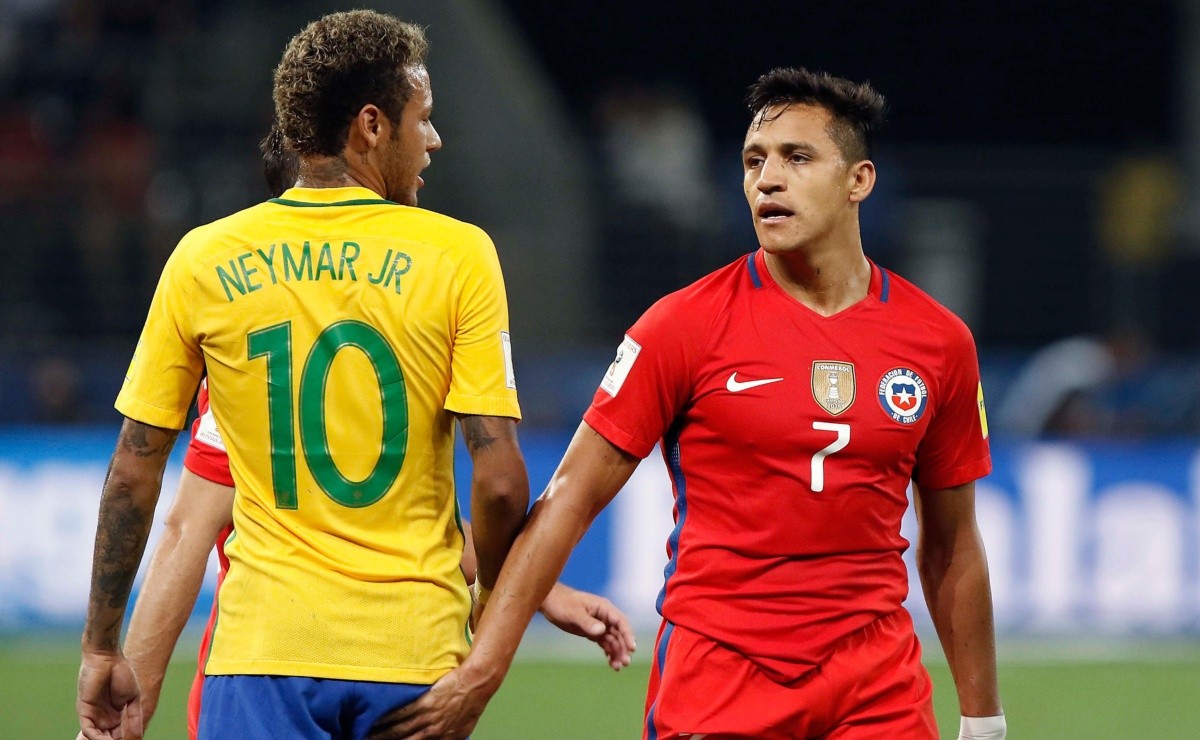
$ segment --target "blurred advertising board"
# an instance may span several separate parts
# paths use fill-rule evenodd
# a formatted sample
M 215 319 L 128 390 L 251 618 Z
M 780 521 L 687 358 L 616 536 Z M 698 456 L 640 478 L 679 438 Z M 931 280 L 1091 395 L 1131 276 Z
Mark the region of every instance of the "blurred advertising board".
M 1200 443 L 1189 441 L 1142 443 L 1052 443 L 1018 444 L 993 441 L 994 473 L 978 484 L 977 514 L 987 547 L 999 630 L 1008 634 L 1172 634 L 1200 632 Z M 80 626 L 86 606 L 98 498 L 117 429 L 0 429 L 0 631 Z M 672 527 L 670 483 L 658 452 L 646 460 L 613 504 L 601 514 L 569 562 L 563 580 L 578 587 L 603 592 L 623 606 L 644 628 L 655 625 L 654 601 L 662 584 L 666 537 Z M 522 442 L 531 479 L 531 498 L 540 494 L 570 440 L 570 433 L 522 429 Z M 177 482 L 185 438 L 181 438 L 166 474 L 152 539 L 153 544 Z M 470 460 L 460 448 L 456 471 L 464 514 L 469 514 Z M 215 568 L 213 562 L 196 614 L 207 614 Z M 927 620 L 914 576 L 909 604 L 919 620 Z M 916 524 L 910 509 L 901 532 L 914 541 Z

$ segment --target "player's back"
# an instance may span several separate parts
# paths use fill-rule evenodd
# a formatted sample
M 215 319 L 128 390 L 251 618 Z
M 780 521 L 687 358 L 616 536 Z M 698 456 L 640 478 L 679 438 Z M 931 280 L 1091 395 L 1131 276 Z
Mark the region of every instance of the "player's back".
M 515 389 L 504 353 L 507 312 L 495 249 L 481 230 L 438 214 L 389 203 L 360 188 L 290 189 L 283 196 L 195 230 L 184 239 L 163 275 L 177 283 L 179 332 L 195 337 L 204 355 L 213 407 L 226 443 L 236 485 L 235 534 L 226 547 L 231 567 L 222 591 L 208 673 L 272 674 L 427 683 L 458 663 L 467 648 L 464 630 L 469 601 L 459 566 L 462 542 L 453 490 L 453 411 L 517 416 Z

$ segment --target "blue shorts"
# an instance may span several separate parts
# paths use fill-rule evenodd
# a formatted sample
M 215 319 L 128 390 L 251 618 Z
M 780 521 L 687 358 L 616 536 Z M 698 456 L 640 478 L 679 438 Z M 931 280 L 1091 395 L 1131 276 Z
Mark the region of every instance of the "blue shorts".
M 422 685 L 282 676 L 221 675 L 204 679 L 198 740 L 274 740 L 278 738 L 331 739 L 346 740 L 364 738 L 377 720 L 392 710 L 412 702 L 429 690 L 430 685 Z

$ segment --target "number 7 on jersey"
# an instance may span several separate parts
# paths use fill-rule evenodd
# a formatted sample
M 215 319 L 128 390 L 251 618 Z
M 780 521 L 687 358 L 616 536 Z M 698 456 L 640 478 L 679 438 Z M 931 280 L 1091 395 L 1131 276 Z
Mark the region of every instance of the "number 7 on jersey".
M 845 448 L 850 440 L 850 425 L 845 423 L 837 423 L 814 421 L 812 425 L 815 430 L 835 432 L 837 436 L 834 441 L 814 454 L 811 461 L 811 489 L 815 494 L 824 491 L 824 464 L 825 458 Z

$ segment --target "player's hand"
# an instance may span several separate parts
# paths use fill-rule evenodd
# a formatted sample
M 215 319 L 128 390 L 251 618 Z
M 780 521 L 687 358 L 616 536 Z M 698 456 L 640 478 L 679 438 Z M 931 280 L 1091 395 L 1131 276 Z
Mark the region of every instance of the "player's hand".
M 452 671 L 441 678 L 420 698 L 381 717 L 370 730 L 367 736 L 368 740 L 386 740 L 394 738 L 432 738 L 457 740 L 467 738 L 477 723 L 492 693 L 466 686 L 462 678 L 462 668 Z
M 547 596 L 540 610 L 547 620 L 563 631 L 586 638 L 595 642 L 602 648 L 611 667 L 617 671 L 631 663 L 632 654 L 636 649 L 636 641 L 629 619 L 610 601 L 600 596 L 571 588 L 558 582 Z
M 132 667 L 120 652 L 112 653 L 84 651 L 77 686 L 77 709 L 81 730 L 80 735 L 87 740 L 139 740 L 143 735 L 143 723 L 139 686 Z

